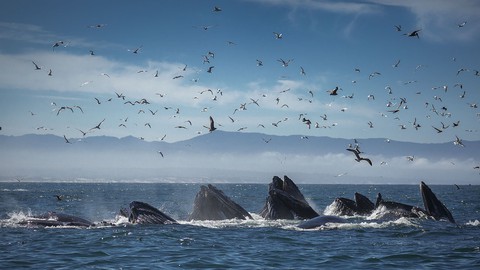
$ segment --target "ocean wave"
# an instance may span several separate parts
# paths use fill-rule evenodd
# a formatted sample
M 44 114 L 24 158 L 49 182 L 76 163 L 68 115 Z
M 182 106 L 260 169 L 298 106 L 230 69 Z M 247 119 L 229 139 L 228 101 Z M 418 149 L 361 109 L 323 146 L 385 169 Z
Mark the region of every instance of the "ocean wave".
M 480 221 L 478 220 L 476 220 L 472 221 L 470 220 L 464 225 L 475 226 L 477 227 L 480 226 Z

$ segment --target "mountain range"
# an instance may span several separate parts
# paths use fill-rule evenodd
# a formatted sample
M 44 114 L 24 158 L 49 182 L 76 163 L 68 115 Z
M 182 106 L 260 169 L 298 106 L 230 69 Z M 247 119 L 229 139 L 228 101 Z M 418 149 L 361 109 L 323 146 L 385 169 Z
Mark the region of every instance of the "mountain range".
M 442 181 L 469 182 L 478 180 L 478 170 L 472 169 L 480 163 L 480 141 L 463 141 L 464 147 L 450 143 L 417 143 L 385 140 L 380 138 L 354 140 L 316 136 L 279 136 L 256 133 L 230 132 L 218 130 L 211 133 L 200 135 L 188 140 L 175 142 L 156 141 L 150 142 L 131 136 L 120 138 L 105 136 L 89 136 L 82 138 L 68 138 L 69 144 L 62 136 L 31 134 L 19 136 L 10 136 L 0 135 L 0 152 L 1 167 L 0 180 L 19 179 L 58 179 L 62 180 L 83 179 L 118 180 L 137 180 L 146 179 L 162 181 L 207 181 L 266 182 L 274 174 L 297 174 L 309 183 L 323 183 L 338 182 L 342 175 L 341 181 L 358 183 L 385 182 L 415 182 L 414 178 L 417 174 L 421 177 L 429 176 L 439 172 L 439 177 Z M 364 162 L 355 162 L 355 156 L 345 148 L 359 146 L 362 155 L 373 160 L 373 167 Z M 414 159 L 408 161 L 407 156 Z

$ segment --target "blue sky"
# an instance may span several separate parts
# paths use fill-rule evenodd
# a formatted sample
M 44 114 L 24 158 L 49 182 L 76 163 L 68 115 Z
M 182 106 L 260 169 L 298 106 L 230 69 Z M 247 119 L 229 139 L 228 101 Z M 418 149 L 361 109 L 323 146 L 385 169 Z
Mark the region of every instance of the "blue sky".
M 96 129 L 86 135 L 133 136 L 153 140 L 177 141 L 208 133 L 209 115 L 214 118 L 218 129 L 229 131 L 257 132 L 278 135 L 326 136 L 344 138 L 388 138 L 394 140 L 421 142 L 445 142 L 455 140 L 455 135 L 464 140 L 479 140 L 480 111 L 475 106 L 480 100 L 480 76 L 474 72 L 480 69 L 480 30 L 478 18 L 480 1 L 319 1 L 309 0 L 162 1 L 2 1 L 0 12 L 0 124 L 4 135 L 40 134 L 47 133 L 77 138 L 103 120 L 100 130 Z M 403 35 L 419 29 L 419 38 Z M 337 97 L 330 95 L 327 91 L 340 87 Z M 150 104 L 123 104 L 146 99 Z M 278 59 L 292 60 L 285 68 Z M 302 118 L 308 119 L 312 122 L 310 130 Z M 73 107 L 73 114 L 69 109 L 58 111 L 62 106 Z M 275 37 L 274 32 L 283 34 L 281 40 Z M 36 71 L 32 60 L 42 68 Z M 116 93 L 123 94 L 126 99 L 117 98 Z M 414 120 L 422 127 L 413 128 Z M 203 63 L 206 54 L 210 63 Z M 395 25 L 401 25 L 401 31 L 396 30 Z M 52 48 L 60 40 L 63 44 Z M 399 108 L 397 114 L 389 111 Z M 407 102 L 398 107 L 402 99 Z M 215 6 L 222 10 L 213 12 Z M 439 134 L 433 127 L 443 131 Z

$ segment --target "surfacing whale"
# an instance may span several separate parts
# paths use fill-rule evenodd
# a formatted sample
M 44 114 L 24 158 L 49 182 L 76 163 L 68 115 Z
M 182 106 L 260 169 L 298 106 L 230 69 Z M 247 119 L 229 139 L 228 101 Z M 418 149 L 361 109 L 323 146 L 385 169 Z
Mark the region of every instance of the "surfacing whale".
M 206 186 L 202 185 L 194 200 L 193 210 L 189 218 L 191 220 L 212 220 L 237 219 L 253 219 L 251 215 L 242 207 L 224 194 L 221 190 L 210 184 Z
M 328 223 L 345 223 L 349 222 L 345 219 L 337 216 L 326 215 L 324 216 L 318 216 L 303 222 L 298 225 L 297 227 L 305 229 L 310 229 L 317 228 L 323 226 L 324 226 Z
M 266 219 L 311 219 L 320 215 L 314 210 L 313 210 L 293 181 L 285 175 L 282 181 L 278 176 L 274 176 L 271 183 L 269 185 L 269 193 L 264 206 L 260 212 L 260 215 Z
M 430 188 L 422 181 L 420 185 L 420 191 L 424 205 L 424 209 L 418 207 L 405 204 L 397 202 L 383 200 L 382 195 L 378 193 L 376 202 L 375 207 L 377 209 L 382 207 L 390 213 L 399 216 L 411 217 L 416 218 L 427 217 L 431 218 L 435 220 L 447 220 L 452 223 L 456 223 L 450 211 L 446 207 L 436 196 Z
M 340 197 L 335 199 L 333 203 L 333 207 L 336 211 L 335 210 L 336 214 L 341 215 L 351 216 L 358 215 L 370 215 L 375 208 L 375 204 L 369 200 L 366 196 L 356 192 L 354 196 L 355 201 L 347 198 Z
M 67 226 L 84 227 L 90 227 L 96 225 L 92 222 L 83 218 L 67 214 L 54 212 L 48 212 L 43 214 L 30 217 L 19 223 L 22 225 L 32 226 L 49 227 Z
M 139 224 L 175 224 L 178 222 L 166 214 L 162 212 L 156 208 L 146 203 L 137 201 L 132 201 L 129 205 L 129 209 L 121 209 L 119 214 L 128 218 L 129 222 Z

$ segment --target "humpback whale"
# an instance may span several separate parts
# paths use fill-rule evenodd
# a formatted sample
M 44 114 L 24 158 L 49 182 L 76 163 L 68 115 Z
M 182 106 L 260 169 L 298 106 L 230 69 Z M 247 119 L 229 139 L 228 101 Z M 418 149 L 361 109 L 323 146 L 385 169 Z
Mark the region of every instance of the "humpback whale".
M 209 220 L 240 219 L 244 220 L 247 219 L 253 219 L 251 215 L 247 211 L 224 194 L 221 190 L 210 184 L 206 186 L 202 185 L 194 200 L 194 205 L 192 213 L 190 215 L 190 220 Z
M 305 229 L 311 229 L 326 225 L 328 223 L 347 223 L 347 220 L 337 216 L 333 216 L 327 215 L 325 216 L 318 216 L 303 222 L 298 225 L 297 227 Z
M 397 202 L 384 200 L 380 192 L 377 194 L 376 203 L 374 204 L 365 196 L 359 193 L 355 193 L 355 201 L 347 198 L 340 197 L 335 199 L 332 204 L 335 214 L 342 216 L 365 215 L 370 215 L 375 209 L 384 209 L 388 214 L 397 216 L 418 218 L 421 217 L 430 217 L 436 220 L 440 220 L 445 219 L 453 223 L 455 223 L 453 216 L 443 203 L 439 200 L 430 188 L 422 181 L 420 185 L 420 193 L 421 193 L 424 205 L 424 209 L 414 206 Z
M 433 217 L 436 220 L 446 219 L 452 223 L 456 223 L 451 213 L 441 201 L 437 199 L 436 195 L 432 192 L 430 188 L 422 181 L 420 185 L 420 190 L 423 199 L 425 210 L 429 216 Z
M 260 212 L 260 215 L 266 219 L 310 219 L 319 216 L 317 212 L 313 210 L 293 181 L 285 175 L 282 181 L 278 176 L 274 176 L 271 183 L 269 185 L 269 193 L 264 206 Z
M 166 214 L 162 212 L 156 208 L 146 203 L 137 201 L 132 201 L 129 205 L 129 209 L 124 209 L 126 208 L 120 210 L 120 215 L 128 217 L 129 222 L 139 224 L 175 224 L 178 222 Z
M 389 211 L 395 214 L 410 217 L 429 217 L 435 220 L 441 220 L 445 219 L 452 223 L 456 223 L 450 211 L 446 207 L 436 196 L 430 188 L 422 181 L 420 184 L 420 191 L 424 205 L 424 209 L 401 203 L 383 200 L 383 199 L 380 193 L 377 195 L 376 208 L 381 207 L 385 207 Z
M 340 197 L 335 199 L 333 204 L 337 214 L 340 215 L 354 216 L 355 215 L 366 215 L 370 214 L 375 209 L 375 205 L 365 196 L 361 194 L 356 192 L 354 196 L 355 201 L 347 198 Z
M 25 225 L 37 226 L 48 227 L 67 226 L 88 227 L 95 226 L 95 224 L 83 218 L 67 214 L 61 213 L 52 212 L 48 212 L 43 214 L 30 217 L 20 223 L 20 224 Z

